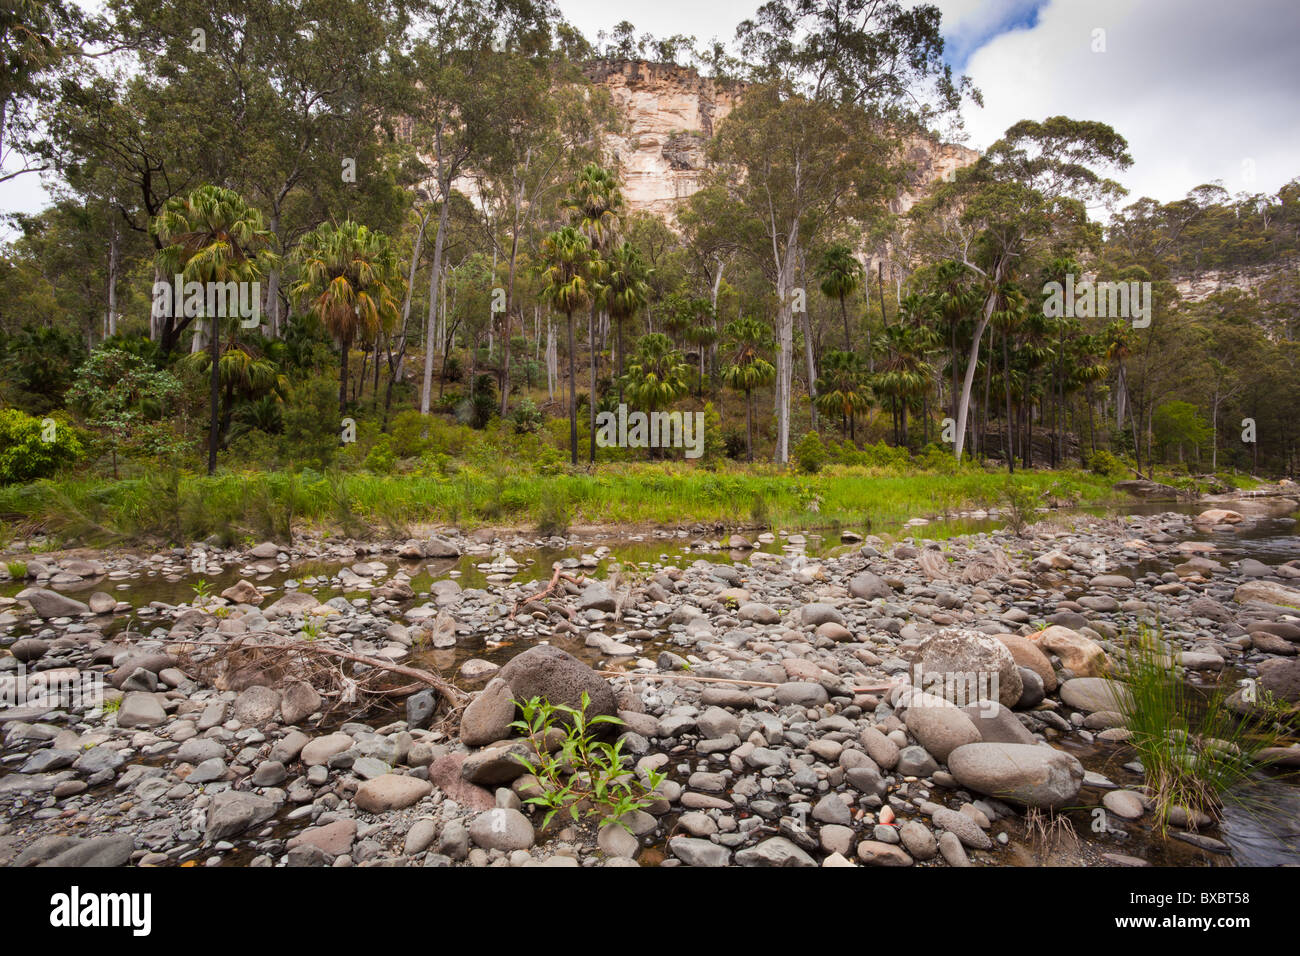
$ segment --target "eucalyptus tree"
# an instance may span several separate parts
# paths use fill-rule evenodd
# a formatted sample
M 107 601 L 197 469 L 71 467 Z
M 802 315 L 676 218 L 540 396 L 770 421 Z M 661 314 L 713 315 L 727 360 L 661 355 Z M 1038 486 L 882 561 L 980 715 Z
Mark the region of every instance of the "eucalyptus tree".
M 532 0 L 428 0 L 423 5 L 421 22 L 425 29 L 401 64 L 414 81 L 407 89 L 414 144 L 419 154 L 427 158 L 430 193 L 438 204 L 438 225 L 434 237 L 420 412 L 427 415 L 431 407 L 437 312 L 447 227 L 454 184 L 470 170 L 502 148 L 508 132 L 501 122 L 504 90 L 513 88 L 518 64 L 510 49 L 533 49 L 554 28 L 557 15 L 551 4 Z
M 211 283 L 250 282 L 260 279 L 268 265 L 277 260 L 270 250 L 275 238 L 265 227 L 261 213 L 248 205 L 238 193 L 218 186 L 204 185 L 187 194 L 169 199 L 153 227 L 163 244 L 158 256 L 164 275 L 180 274 L 185 282 Z M 208 473 L 215 473 L 219 434 L 221 332 L 217 315 L 206 316 L 210 359 L 210 414 Z
M 719 166 L 716 176 L 738 206 L 743 232 L 761 239 L 748 248 L 774 284 L 777 301 L 777 461 L 788 461 L 793 361 L 793 313 L 799 302 L 795 279 L 805 248 L 814 244 L 828 224 L 847 215 L 863 221 L 880 212 L 902 178 L 898 142 L 903 130 L 928 126 L 939 114 L 953 114 L 969 84 L 955 81 L 944 62 L 939 10 L 930 4 L 907 8 L 894 0 L 770 0 L 736 31 L 747 79 L 752 84 L 735 110 L 721 123 L 710 153 Z
M 973 382 L 983 336 L 1002 295 L 1004 282 L 1018 279 L 1029 264 L 1054 247 L 1078 248 L 1096 241 L 1100 229 L 1088 221 L 1088 204 L 1111 205 L 1126 191 L 1118 183 L 1103 176 L 1093 167 L 1123 169 L 1132 164 L 1124 138 L 1104 123 L 1055 116 L 1041 122 L 1026 120 L 1013 125 L 973 166 L 958 171 L 953 182 L 942 185 L 932 201 L 919 204 L 912 212 L 914 219 L 938 218 L 939 224 L 933 231 L 940 253 L 961 262 L 982 281 L 984 302 L 973 333 L 958 409 L 954 455 L 962 458 Z
M 541 298 L 566 317 L 568 340 L 570 448 L 572 465 L 577 465 L 577 440 L 575 343 L 573 313 L 587 306 L 593 297 L 588 275 L 588 267 L 593 254 L 586 236 L 571 225 L 551 233 L 543 239 L 539 250 L 543 266 Z M 591 400 L 595 404 L 594 391 Z

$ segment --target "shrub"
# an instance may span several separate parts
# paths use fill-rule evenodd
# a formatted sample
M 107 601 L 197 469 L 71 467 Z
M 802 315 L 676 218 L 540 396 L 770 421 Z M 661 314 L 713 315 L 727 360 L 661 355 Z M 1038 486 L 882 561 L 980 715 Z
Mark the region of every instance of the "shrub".
M 1118 479 L 1128 473 L 1124 464 L 1117 456 L 1106 450 L 1099 450 L 1089 456 L 1087 463 L 1088 469 L 1099 476 Z
M 531 434 L 540 430 L 544 423 L 544 417 L 533 400 L 526 397 L 510 414 L 510 420 L 516 433 L 521 434 Z
M 543 487 L 539 503 L 538 532 L 543 535 L 564 535 L 569 527 L 572 515 L 568 496 L 556 483 L 548 483 Z
M 0 413 L 0 484 L 27 482 L 49 477 L 79 460 L 83 453 L 83 444 L 70 425 L 51 419 L 38 419 L 15 409 L 2 409 Z
M 596 737 L 606 726 L 621 725 L 624 721 L 612 716 L 587 717 L 590 697 L 583 691 L 580 709 L 553 704 L 536 697 L 526 701 L 514 701 L 524 716 L 511 725 L 527 735 L 537 753 L 535 762 L 518 755 L 514 756 L 537 780 L 542 792 L 525 802 L 548 808 L 542 825 L 546 827 L 558 812 L 565 811 L 576 823 L 583 814 L 599 816 L 599 825 L 617 824 L 629 829 L 621 817 L 650 805 L 647 796 L 663 782 L 665 775 L 652 769 L 646 769 L 643 782 L 625 766 L 621 739 L 612 745 Z M 559 748 L 552 752 L 548 746 L 551 731 L 556 728 L 565 730 L 566 735 Z
M 819 435 L 815 432 L 810 431 L 803 436 L 794 449 L 794 457 L 800 471 L 806 474 L 816 474 L 827 462 L 827 453 Z

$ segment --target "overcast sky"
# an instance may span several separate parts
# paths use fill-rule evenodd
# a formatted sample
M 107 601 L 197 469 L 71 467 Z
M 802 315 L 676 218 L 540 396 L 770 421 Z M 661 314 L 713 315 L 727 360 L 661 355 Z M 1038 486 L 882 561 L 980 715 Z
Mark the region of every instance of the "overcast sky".
M 934 0 L 943 12 L 948 59 L 955 71 L 967 73 L 984 94 L 985 107 L 965 110 L 969 147 L 985 148 L 1016 120 L 1061 115 L 1107 122 L 1128 139 L 1135 166 L 1118 178 L 1131 190 L 1130 200 L 1144 195 L 1171 202 L 1201 183 L 1219 179 L 1229 191 L 1273 192 L 1300 173 L 1300 0 L 973 0 Z M 702 44 L 715 37 L 731 42 L 737 23 L 753 14 L 759 3 L 747 0 L 558 0 L 559 9 L 591 38 L 623 19 L 654 35 L 694 34 Z M 25 176 L 0 185 L 0 211 L 34 211 L 48 200 L 36 176 Z M 97 6 L 94 0 L 77 0 L 86 6 Z

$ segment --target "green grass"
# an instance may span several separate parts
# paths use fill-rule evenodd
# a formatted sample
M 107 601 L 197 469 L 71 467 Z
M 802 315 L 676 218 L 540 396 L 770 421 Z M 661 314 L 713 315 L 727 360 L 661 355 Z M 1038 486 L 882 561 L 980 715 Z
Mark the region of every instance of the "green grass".
M 1124 668 L 1114 676 L 1124 680 L 1130 699 L 1118 702 L 1131 735 L 1129 740 L 1146 771 L 1147 788 L 1159 829 L 1165 829 L 1171 809 L 1177 807 L 1221 821 L 1225 801 L 1249 802 L 1248 781 L 1264 763 L 1259 751 L 1279 744 L 1282 734 L 1271 716 L 1243 718 L 1229 711 L 1221 688 L 1203 696 L 1179 675 L 1160 645 L 1158 634 L 1142 628 L 1128 646 Z
M 366 473 L 262 472 L 208 476 L 167 474 L 127 480 L 66 479 L 0 489 L 0 515 L 36 530 L 55 533 L 66 543 L 101 543 L 157 540 L 180 544 L 214 535 L 225 544 L 252 537 L 287 541 L 291 532 L 311 525 L 353 536 L 396 530 L 417 522 L 556 527 L 567 523 L 677 526 L 698 523 L 750 527 L 756 520 L 764 526 L 797 529 L 846 527 L 865 532 L 890 529 L 911 517 L 997 506 L 1008 488 L 1008 476 L 974 469 L 902 472 L 896 469 L 833 465 L 814 475 L 800 475 L 765 464 L 708 470 L 678 463 L 604 465 L 597 470 L 545 475 L 465 468 L 453 475 L 374 475 Z M 1108 480 L 1080 471 L 1017 473 L 1013 484 L 1044 501 L 1096 507 L 1114 500 Z
M 11 578 L 17 581 L 21 581 L 26 579 L 28 572 L 28 566 L 26 562 L 22 561 L 11 561 L 6 564 L 7 570 Z

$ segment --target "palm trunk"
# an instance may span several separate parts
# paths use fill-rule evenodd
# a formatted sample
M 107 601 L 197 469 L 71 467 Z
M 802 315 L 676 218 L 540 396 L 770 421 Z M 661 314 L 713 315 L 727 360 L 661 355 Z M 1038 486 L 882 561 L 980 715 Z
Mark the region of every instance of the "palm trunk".
M 594 464 L 596 449 L 596 398 L 597 358 L 595 332 L 596 307 L 593 303 L 589 316 L 589 321 L 590 387 L 589 412 L 590 422 L 589 449 L 589 461 Z
M 208 475 L 215 474 L 219 433 L 219 329 L 217 316 L 209 318 L 210 390 L 210 423 L 208 469 Z
M 576 393 L 575 337 L 572 313 L 566 313 L 568 321 L 568 353 L 569 375 L 569 403 L 571 464 L 576 466 L 577 462 Z

